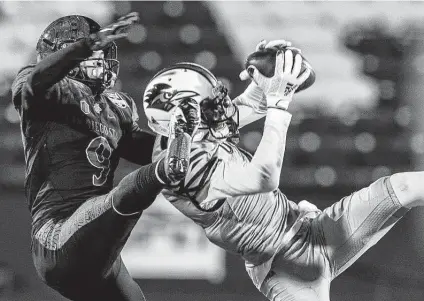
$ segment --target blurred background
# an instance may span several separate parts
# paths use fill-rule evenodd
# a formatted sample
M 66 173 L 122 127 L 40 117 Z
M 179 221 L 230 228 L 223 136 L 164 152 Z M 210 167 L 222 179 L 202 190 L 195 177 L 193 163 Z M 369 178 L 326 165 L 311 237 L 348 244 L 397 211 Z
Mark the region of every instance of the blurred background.
M 30 218 L 23 192 L 24 161 L 19 126 L 19 118 L 11 104 L 10 86 L 19 68 L 32 61 L 37 40 L 44 28 L 55 19 L 67 14 L 83 14 L 104 25 L 129 11 L 139 11 L 142 22 L 131 31 L 128 39 L 119 43 L 120 77 L 116 87 L 131 94 L 139 105 L 142 126 L 147 126 L 142 113 L 141 97 L 144 87 L 153 74 L 161 68 L 180 61 L 193 61 L 207 67 L 229 86 L 233 98 L 248 85 L 237 79 L 245 58 L 261 39 L 287 39 L 301 49 L 317 72 L 317 81 L 312 88 L 299 94 L 289 110 L 293 113 L 280 187 L 293 201 L 307 199 L 322 209 L 380 177 L 401 171 L 424 170 L 424 29 L 424 3 L 404 1 L 394 2 L 266 2 L 262 1 L 244 2 L 161 2 L 99 2 L 32 2 L 0 2 L 0 142 L 0 300 L 46 301 L 65 300 L 37 280 L 30 256 L 29 245 Z M 242 261 L 211 245 L 196 226 L 179 214 L 161 198 L 142 216 L 122 255 L 130 271 L 140 284 L 149 300 L 215 300 L 235 301 L 266 300 L 256 290 L 247 276 Z M 424 300 L 424 210 L 412 211 L 378 244 L 333 282 L 331 290 L 332 300 L 345 301 Z M 253 153 L 261 138 L 262 120 L 242 129 L 241 146 Z M 136 167 L 123 160 L 116 181 Z

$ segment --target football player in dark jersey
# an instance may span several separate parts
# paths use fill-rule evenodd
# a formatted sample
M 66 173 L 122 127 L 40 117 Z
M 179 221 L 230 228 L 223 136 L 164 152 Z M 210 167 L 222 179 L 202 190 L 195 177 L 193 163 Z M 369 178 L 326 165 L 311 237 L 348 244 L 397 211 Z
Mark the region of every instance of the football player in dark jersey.
M 143 210 L 150 206 L 159 192 L 170 180 L 184 175 L 184 167 L 187 163 L 175 147 L 190 136 L 190 129 L 181 117 L 176 116 L 172 131 L 176 133 L 169 155 L 166 159 L 151 163 L 151 153 L 155 138 L 137 126 L 138 115 L 134 101 L 124 93 L 109 90 L 114 84 L 118 74 L 117 48 L 114 41 L 126 36 L 131 25 L 139 19 L 137 13 L 130 13 L 109 26 L 102 28 L 94 21 L 84 16 L 74 15 L 62 17 L 50 24 L 41 35 L 36 48 L 38 56 L 36 64 L 25 67 L 18 74 L 12 86 L 13 102 L 20 115 L 26 165 L 25 190 L 32 216 L 32 255 L 36 270 L 43 281 L 64 296 L 72 300 L 96 300 L 109 301 L 144 300 L 143 293 L 130 276 L 121 260 L 120 252 Z M 113 177 L 120 157 L 143 166 L 123 178 L 117 186 L 113 188 Z

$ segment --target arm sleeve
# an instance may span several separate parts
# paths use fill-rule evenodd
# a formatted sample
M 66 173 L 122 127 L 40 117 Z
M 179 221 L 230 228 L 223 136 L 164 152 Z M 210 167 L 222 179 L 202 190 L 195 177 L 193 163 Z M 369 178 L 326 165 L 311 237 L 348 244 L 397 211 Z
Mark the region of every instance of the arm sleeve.
M 260 143 L 251 161 L 243 163 L 238 161 L 230 162 L 225 162 L 221 161 L 213 174 L 208 194 L 208 200 L 211 200 L 242 195 L 270 192 L 278 188 L 285 149 L 287 132 L 291 118 L 291 114 L 286 111 L 277 109 L 269 109 L 266 117 L 263 135 Z
M 27 75 L 25 83 L 22 86 L 22 92 L 25 96 L 22 100 L 22 105 L 25 109 L 33 103 L 36 99 L 41 99 L 50 89 L 54 88 L 54 85 L 64 78 L 66 75 L 82 61 L 90 56 L 92 53 L 87 38 L 74 43 L 67 47 L 51 54 L 36 64 L 32 71 Z
M 118 150 L 121 157 L 135 164 L 144 165 L 152 163 L 152 154 L 153 148 L 155 141 L 155 136 L 148 132 L 141 129 L 138 124 L 139 117 L 135 103 L 132 98 L 128 97 L 131 105 L 131 115 L 132 123 L 131 128 L 125 136 L 120 140 Z
M 251 107 L 244 105 L 238 105 L 239 115 L 239 128 L 241 128 L 258 120 L 266 116 L 266 114 L 264 113 L 259 112 L 255 110 Z

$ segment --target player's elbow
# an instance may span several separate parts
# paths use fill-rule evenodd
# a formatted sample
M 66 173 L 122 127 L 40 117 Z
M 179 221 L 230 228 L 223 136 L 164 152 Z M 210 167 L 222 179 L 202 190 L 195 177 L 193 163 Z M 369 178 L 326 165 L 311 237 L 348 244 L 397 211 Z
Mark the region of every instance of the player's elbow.
M 33 89 L 30 83 L 26 82 L 22 85 L 21 96 L 22 100 L 22 104 L 25 108 L 28 105 L 27 101 L 23 101 L 33 97 Z
M 280 170 L 276 169 L 275 164 L 270 164 L 262 165 L 258 167 L 258 172 L 261 190 L 262 193 L 269 192 L 271 192 L 277 189 L 279 185 L 280 179 Z
M 33 71 L 28 77 L 25 83 L 23 84 L 22 89 L 22 93 L 23 95 L 32 96 L 37 87 L 37 73 Z
M 37 65 L 32 71 L 28 77 L 25 83 L 23 88 L 27 89 L 26 90 L 26 94 L 33 96 L 44 93 L 58 81 L 52 79 L 52 74 L 47 73 L 41 69 Z

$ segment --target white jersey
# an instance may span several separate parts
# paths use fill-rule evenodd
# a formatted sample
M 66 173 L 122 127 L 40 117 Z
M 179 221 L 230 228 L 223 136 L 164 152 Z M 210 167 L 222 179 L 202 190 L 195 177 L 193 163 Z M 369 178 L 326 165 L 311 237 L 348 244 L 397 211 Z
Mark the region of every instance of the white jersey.
M 249 267 L 263 264 L 273 257 L 296 232 L 302 216 L 297 204 L 288 200 L 284 194 L 278 189 L 269 192 L 257 193 L 267 183 L 261 183 L 266 177 L 254 177 L 257 173 L 249 171 L 252 155 L 231 143 L 205 140 L 201 142 L 194 142 L 192 146 L 190 166 L 188 174 L 184 181 L 177 186 L 162 191 L 163 196 L 181 212 L 202 227 L 210 241 L 227 251 L 238 254 L 243 257 Z M 157 140 L 153 159 L 157 160 L 160 156 L 160 144 Z M 266 272 L 258 279 L 252 279 L 257 286 L 262 282 Z M 277 162 L 278 158 L 273 158 L 272 162 Z

